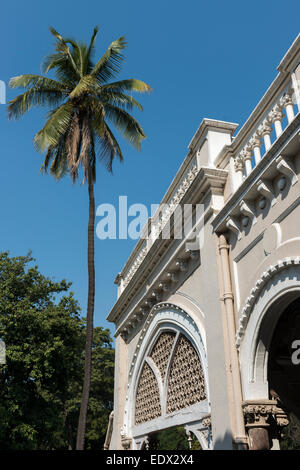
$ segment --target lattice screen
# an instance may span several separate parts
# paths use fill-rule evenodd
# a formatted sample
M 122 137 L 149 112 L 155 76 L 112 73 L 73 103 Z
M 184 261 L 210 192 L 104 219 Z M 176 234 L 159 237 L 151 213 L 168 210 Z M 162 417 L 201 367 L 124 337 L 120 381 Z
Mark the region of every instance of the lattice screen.
M 152 370 L 147 363 L 145 363 L 140 377 L 137 393 L 136 399 L 135 420 L 136 424 L 140 424 L 147 421 L 154 419 L 161 415 L 160 396 L 157 382 L 154 374 Z
M 163 332 L 159 337 L 152 350 L 150 356 L 159 369 L 163 380 L 164 379 L 167 366 L 169 358 L 174 341 L 175 337 L 175 333 L 171 332 Z
M 171 355 L 173 349 L 176 336 L 174 332 L 162 332 L 151 351 L 149 356 L 156 365 L 159 370 L 165 391 L 163 396 L 166 397 L 165 409 L 167 414 L 183 409 L 191 405 L 206 399 L 205 383 L 203 371 L 199 357 L 196 351 L 189 340 L 184 335 L 180 334 L 177 338 L 175 349 Z M 140 424 L 161 416 L 160 394 L 158 384 L 154 373 L 148 363 L 145 362 L 142 371 L 139 381 L 136 398 L 135 423 Z M 165 383 L 166 373 L 169 367 L 168 383 Z
M 185 408 L 206 398 L 204 378 L 202 367 L 197 353 L 189 341 L 181 334 L 177 343 L 174 357 L 171 365 L 167 393 L 167 404 L 166 411 L 168 413 Z

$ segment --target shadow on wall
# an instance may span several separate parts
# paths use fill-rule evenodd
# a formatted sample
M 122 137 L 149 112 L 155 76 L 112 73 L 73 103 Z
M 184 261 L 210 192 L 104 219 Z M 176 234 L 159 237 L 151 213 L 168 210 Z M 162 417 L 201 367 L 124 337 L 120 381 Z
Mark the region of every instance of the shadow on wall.
M 213 450 L 232 450 L 232 443 L 233 437 L 231 433 L 230 432 L 226 432 L 223 436 L 218 438 L 214 443 Z

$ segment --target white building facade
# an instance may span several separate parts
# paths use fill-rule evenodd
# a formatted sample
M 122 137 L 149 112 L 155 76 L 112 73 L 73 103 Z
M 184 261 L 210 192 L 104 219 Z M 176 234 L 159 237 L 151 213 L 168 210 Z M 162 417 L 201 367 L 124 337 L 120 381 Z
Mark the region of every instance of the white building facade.
M 300 336 L 300 43 L 299 35 L 278 66 L 278 75 L 243 126 L 237 132 L 237 124 L 208 119 L 203 120 L 188 147 L 188 153 L 162 201 L 164 209 L 150 220 L 147 230 L 157 236 L 140 239 L 116 281 L 118 285 L 118 298 L 107 319 L 116 325 L 116 350 L 114 410 L 110 420 L 106 447 L 112 449 L 147 449 L 153 433 L 179 425 L 195 435 L 204 449 L 279 449 L 281 431 L 293 417 L 300 420 L 300 366 L 292 358 Z M 174 237 L 176 226 L 175 208 L 185 204 L 202 205 L 202 236 L 204 241 L 199 249 L 190 249 L 187 238 Z M 172 236 L 165 239 L 160 233 L 168 222 Z M 193 222 L 195 228 L 199 222 L 195 211 Z

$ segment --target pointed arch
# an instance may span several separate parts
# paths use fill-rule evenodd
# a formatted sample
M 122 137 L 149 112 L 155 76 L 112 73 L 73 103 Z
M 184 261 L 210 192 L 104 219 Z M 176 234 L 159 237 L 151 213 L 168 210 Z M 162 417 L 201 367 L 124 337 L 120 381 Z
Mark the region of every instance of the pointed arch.
M 139 339 L 130 369 L 127 391 L 123 430 L 129 436 L 138 443 L 146 437 L 149 433 L 175 426 L 189 424 L 201 428 L 201 419 L 210 414 L 206 350 L 200 329 L 197 324 L 197 319 L 190 316 L 187 312 L 175 305 L 163 303 L 155 306 L 150 313 Z M 153 399 L 151 410 L 146 404 L 152 389 Z M 145 378 L 145 369 L 147 373 L 147 384 Z M 153 410 L 155 400 L 155 413 Z

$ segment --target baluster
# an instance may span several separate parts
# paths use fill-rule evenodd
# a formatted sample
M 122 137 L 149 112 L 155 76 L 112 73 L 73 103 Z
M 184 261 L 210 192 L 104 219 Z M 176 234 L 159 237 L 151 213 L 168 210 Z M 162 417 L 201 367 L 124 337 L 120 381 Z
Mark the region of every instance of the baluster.
M 272 123 L 274 123 L 276 138 L 278 138 L 282 133 L 282 127 L 281 122 L 284 116 L 281 108 L 279 105 L 276 105 L 273 109 L 270 114 L 270 119 Z
M 261 136 L 262 136 L 264 140 L 265 150 L 267 152 L 271 146 L 272 145 L 270 136 L 272 132 L 272 128 L 270 120 L 268 119 L 269 118 L 265 119 L 261 126 L 259 128 L 259 132 Z
M 247 175 L 248 177 L 252 170 L 252 148 L 248 143 L 245 148 L 244 148 L 242 152 L 245 165 L 246 173 L 246 177 Z
M 256 166 L 258 164 L 261 158 L 261 154 L 260 150 L 261 144 L 261 138 L 257 131 L 250 140 L 249 143 L 249 144 L 253 150 L 254 154 L 255 162 Z
M 242 184 L 243 180 L 243 176 L 244 162 L 243 158 L 241 154 L 240 154 L 235 158 L 234 165 L 236 175 L 236 179 L 235 184 L 236 182 L 236 188 L 240 186 Z
M 281 100 L 280 101 L 280 106 L 285 108 L 286 113 L 288 122 L 289 125 L 293 120 L 294 118 L 294 105 L 292 97 L 291 92 L 289 92 L 282 96 Z

